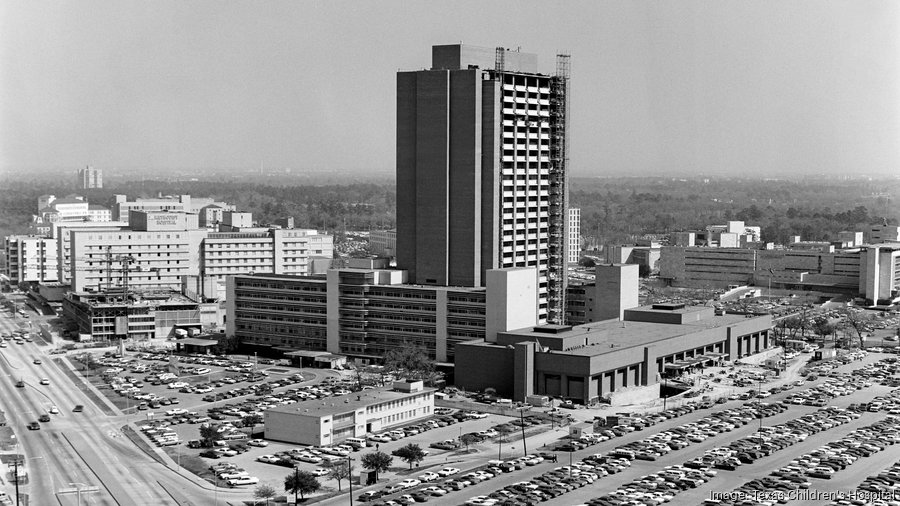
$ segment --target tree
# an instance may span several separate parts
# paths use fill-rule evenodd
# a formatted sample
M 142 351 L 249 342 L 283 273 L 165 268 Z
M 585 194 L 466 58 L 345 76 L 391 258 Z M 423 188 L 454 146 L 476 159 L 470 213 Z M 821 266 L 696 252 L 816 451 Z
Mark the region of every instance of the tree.
M 845 321 L 846 328 L 853 329 L 856 334 L 859 341 L 859 346 L 862 347 L 862 341 L 863 333 L 868 331 L 868 327 L 871 319 L 864 311 L 850 311 L 847 315 Z
M 295 468 L 294 473 L 287 475 L 284 481 L 284 491 L 295 494 L 295 503 L 296 501 L 298 492 L 302 500 L 305 494 L 313 493 L 318 490 L 321 486 L 316 477 L 312 473 L 305 471 L 301 471 Z
M 201 446 L 205 448 L 209 448 L 213 446 L 215 441 L 219 438 L 219 434 L 214 426 L 210 424 L 202 424 L 199 430 L 200 434 Z
M 829 322 L 827 318 L 822 317 L 812 320 L 812 326 L 814 331 L 822 340 L 822 344 L 824 347 L 825 343 L 826 337 L 835 331 L 835 327 Z
M 422 461 L 425 457 L 425 453 L 419 445 L 414 443 L 410 443 L 398 449 L 395 454 L 408 464 L 411 470 L 413 465 Z
M 257 414 L 247 414 L 242 419 L 242 425 L 245 427 L 250 427 L 252 433 L 252 429 L 257 425 L 263 423 L 263 419 L 261 415 Z
M 352 480 L 352 475 L 353 467 L 349 460 L 344 459 L 337 461 L 328 461 L 322 465 L 329 471 L 328 477 L 337 481 L 340 492 L 341 490 L 341 480 L 345 479 Z
M 408 380 L 420 380 L 430 375 L 434 369 L 434 361 L 430 359 L 425 348 L 409 343 L 405 343 L 405 345 L 391 350 L 386 353 L 384 357 L 385 365 L 388 370 L 399 373 L 405 373 Z
M 267 506 L 268 506 L 269 500 L 277 495 L 277 492 L 275 488 L 267 484 L 261 484 L 255 489 L 254 494 L 255 499 L 265 499 Z
M 393 457 L 381 451 L 376 451 L 362 456 L 361 461 L 361 465 L 365 468 L 375 472 L 375 479 L 377 482 L 379 473 L 388 470 L 393 460 Z
M 460 442 L 466 446 L 466 450 L 468 453 L 470 444 L 474 444 L 478 441 L 478 437 L 471 433 L 467 433 L 460 436 Z

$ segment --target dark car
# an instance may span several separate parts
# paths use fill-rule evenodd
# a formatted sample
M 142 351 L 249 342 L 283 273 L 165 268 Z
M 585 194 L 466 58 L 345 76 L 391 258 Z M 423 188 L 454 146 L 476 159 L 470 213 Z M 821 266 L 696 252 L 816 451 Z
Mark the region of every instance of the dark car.
M 41 415 L 40 415 L 38 420 L 41 422 L 50 422 L 51 418 L 49 414 L 43 414 Z
M 27 428 L 30 430 L 40 430 L 40 426 L 38 422 L 35 421 L 28 423 Z
M 84 406 L 82 405 L 76 405 L 73 410 L 73 412 L 80 413 L 78 412 L 83 412 L 84 408 Z

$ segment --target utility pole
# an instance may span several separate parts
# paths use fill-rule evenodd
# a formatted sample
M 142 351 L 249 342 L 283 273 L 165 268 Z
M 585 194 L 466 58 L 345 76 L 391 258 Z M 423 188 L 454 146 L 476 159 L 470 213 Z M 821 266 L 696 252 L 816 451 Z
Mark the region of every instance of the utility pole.
M 20 505 L 19 479 L 18 470 L 19 463 L 18 454 L 14 462 L 14 476 L 15 484 L 16 502 L 16 506 Z
M 523 455 L 527 455 L 527 443 L 525 433 L 524 414 L 525 408 L 524 406 L 519 408 L 520 412 L 520 418 L 521 426 L 520 424 L 522 434 L 523 450 Z
M 353 506 L 353 501 L 352 480 L 353 476 L 352 475 L 352 461 L 355 460 L 348 455 L 347 459 L 348 473 L 349 490 L 350 502 L 350 506 Z

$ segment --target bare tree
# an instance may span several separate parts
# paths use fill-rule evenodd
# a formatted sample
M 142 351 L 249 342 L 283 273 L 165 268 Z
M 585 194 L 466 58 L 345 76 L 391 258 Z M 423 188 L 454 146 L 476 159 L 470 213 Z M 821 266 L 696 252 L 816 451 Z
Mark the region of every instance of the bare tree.
M 864 311 L 850 311 L 847 315 L 845 322 L 846 328 L 851 329 L 855 332 L 859 341 L 859 346 L 863 347 L 862 339 L 863 337 L 863 333 L 868 331 L 868 327 L 871 319 Z
M 349 461 L 344 459 L 332 462 L 327 462 L 322 466 L 329 470 L 328 477 L 337 481 L 340 493 L 341 490 L 341 481 L 346 478 L 346 479 L 351 480 L 354 467 Z

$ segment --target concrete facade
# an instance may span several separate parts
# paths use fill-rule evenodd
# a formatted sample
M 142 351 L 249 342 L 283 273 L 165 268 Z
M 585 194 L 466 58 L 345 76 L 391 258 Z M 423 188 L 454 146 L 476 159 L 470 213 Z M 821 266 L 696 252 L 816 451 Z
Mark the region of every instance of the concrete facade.
M 369 253 L 373 255 L 388 257 L 395 257 L 397 250 L 397 234 L 396 230 L 380 230 L 376 231 L 371 231 L 369 235 Z
M 224 211 L 234 211 L 236 206 L 223 202 L 215 201 L 210 198 L 194 197 L 187 195 L 170 196 L 153 198 L 138 198 L 133 201 L 128 201 L 126 195 L 116 194 L 112 212 L 112 219 L 118 221 L 127 221 L 129 217 L 129 212 L 133 210 L 142 211 L 163 211 L 182 212 L 199 215 L 204 207 L 215 205 L 219 207 Z
M 734 360 L 756 353 L 770 347 L 771 317 L 715 316 L 711 308 L 674 305 L 658 305 L 627 310 L 623 322 L 607 321 L 573 327 L 544 325 L 499 334 L 495 343 L 474 341 L 458 345 L 456 371 L 457 385 L 468 390 L 496 389 L 499 394 L 521 402 L 530 394 L 566 398 L 582 403 L 589 403 L 628 388 L 655 388 L 663 374 L 676 374 L 685 368 Z
M 249 232 L 233 226 L 233 232 L 213 232 L 205 228 L 199 228 L 198 215 L 192 213 L 163 211 L 132 211 L 128 226 L 108 227 L 70 227 L 61 230 L 63 258 L 69 268 L 62 268 L 74 291 L 101 290 L 127 284 L 132 287 L 151 289 L 162 288 L 181 289 L 185 278 L 199 277 L 195 284 L 203 297 L 216 297 L 205 290 L 212 284 L 223 282 L 229 276 L 254 272 L 297 275 L 309 274 L 311 261 L 317 258 L 331 259 L 333 255 L 333 237 L 315 230 L 254 228 Z M 126 272 L 118 259 L 125 257 L 133 259 Z M 245 212 L 224 214 L 242 214 L 239 224 L 252 221 Z M 106 261 L 113 258 L 112 266 Z
M 216 304 L 203 304 L 183 296 L 179 292 L 168 290 L 150 291 L 129 291 L 127 302 L 123 297 L 122 291 L 114 295 L 103 293 L 69 292 L 63 302 L 63 317 L 75 325 L 80 334 L 91 335 L 93 340 L 103 340 L 122 338 L 141 340 L 170 337 L 174 335 L 174 329 L 178 327 L 191 326 L 199 328 L 205 323 L 214 323 L 204 320 L 204 313 L 213 319 L 217 313 Z
M 611 319 L 621 320 L 624 316 L 624 310 L 639 306 L 638 280 L 639 276 L 639 269 L 638 265 L 620 264 L 598 265 L 595 269 L 595 286 L 594 303 L 592 307 L 592 311 L 588 311 L 588 321 L 601 321 Z
M 534 73 L 536 55 L 503 50 L 504 71 L 494 70 L 497 50 L 463 45 L 434 46 L 432 69 L 397 73 L 397 266 L 407 269 L 412 283 L 447 286 L 484 286 L 486 270 L 513 267 L 535 267 L 539 289 L 538 310 L 541 319 L 549 318 L 548 299 L 562 296 L 566 278 L 552 280 L 548 275 L 551 254 L 563 254 L 567 248 L 565 227 L 553 240 L 550 236 L 551 77 Z M 551 241 L 560 241 L 557 247 L 551 247 Z
M 840 250 L 831 253 L 812 250 L 768 249 L 684 247 L 671 246 L 661 248 L 660 277 L 674 285 L 716 288 L 726 288 L 730 285 L 752 285 L 767 286 L 771 280 L 771 286 L 855 292 L 859 285 L 861 258 L 860 249 Z
M 575 264 L 579 262 L 581 250 L 581 209 L 577 208 L 569 208 L 568 213 L 568 239 L 569 243 L 568 248 L 568 263 Z
M 485 337 L 486 288 L 477 288 L 406 285 L 406 271 L 374 268 L 329 269 L 326 277 L 277 276 L 269 275 L 241 275 L 228 278 L 226 299 L 227 313 L 226 334 L 238 337 L 247 344 L 276 351 L 304 350 L 323 351 L 347 356 L 363 363 L 378 363 L 388 351 L 412 344 L 423 347 L 432 359 L 440 363 L 452 363 L 457 343 Z
M 887 244 L 871 245 L 865 247 L 862 259 L 864 275 L 860 277 L 859 291 L 869 304 L 880 304 L 887 305 L 900 301 L 900 243 L 891 243 Z
M 9 278 L 10 284 L 14 285 L 24 282 L 58 282 L 57 240 L 52 238 L 26 235 L 11 235 L 4 239 L 6 274 Z
M 870 227 L 864 231 L 864 239 L 867 244 L 876 244 L 888 242 L 900 242 L 900 226 L 883 224 L 885 225 L 875 225 Z
M 390 389 L 384 388 L 364 391 L 344 396 L 330 397 L 325 400 L 306 401 L 268 409 L 264 412 L 265 439 L 315 446 L 328 446 L 340 443 L 350 437 L 365 438 L 367 434 L 381 432 L 395 426 L 406 425 L 434 415 L 434 389 L 424 389 L 421 382 L 411 382 L 407 387 Z
M 537 291 L 534 268 L 513 268 L 511 269 L 499 269 L 488 271 L 487 290 L 487 299 L 492 302 L 486 306 L 486 340 L 494 341 L 498 332 L 504 332 L 514 329 L 537 324 L 535 308 Z

